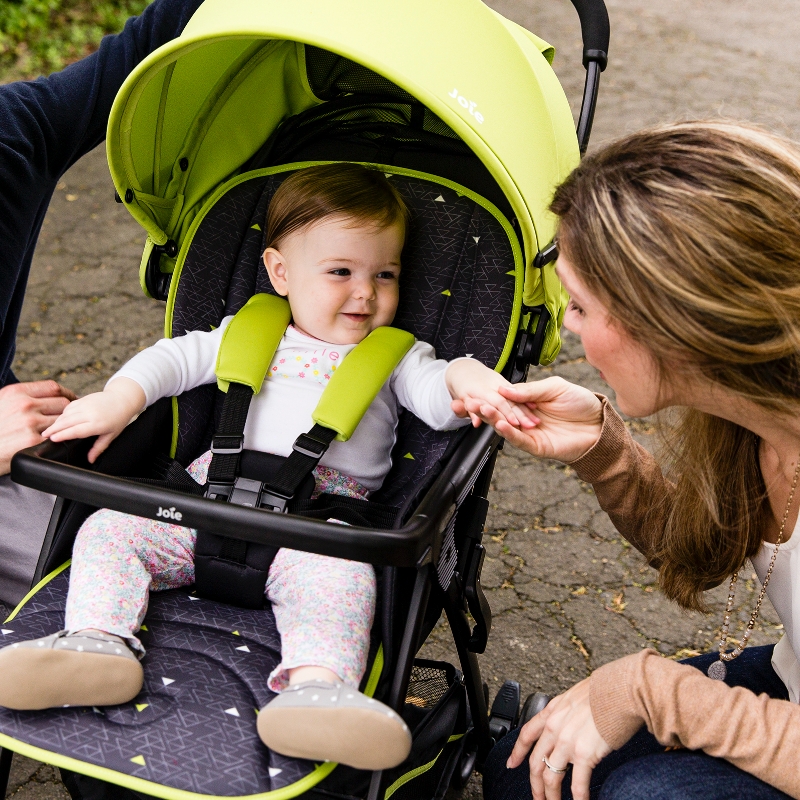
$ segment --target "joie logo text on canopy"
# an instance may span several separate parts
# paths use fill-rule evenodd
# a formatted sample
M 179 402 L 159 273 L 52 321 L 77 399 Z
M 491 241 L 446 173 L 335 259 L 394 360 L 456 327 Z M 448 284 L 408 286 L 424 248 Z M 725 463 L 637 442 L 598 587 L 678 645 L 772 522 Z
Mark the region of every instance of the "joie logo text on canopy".
M 458 92 L 457 88 L 455 88 L 449 93 L 449 96 L 457 101 L 459 105 L 468 110 L 478 123 L 482 124 L 484 120 L 482 113 L 476 110 L 477 106 L 477 103 L 468 100 Z

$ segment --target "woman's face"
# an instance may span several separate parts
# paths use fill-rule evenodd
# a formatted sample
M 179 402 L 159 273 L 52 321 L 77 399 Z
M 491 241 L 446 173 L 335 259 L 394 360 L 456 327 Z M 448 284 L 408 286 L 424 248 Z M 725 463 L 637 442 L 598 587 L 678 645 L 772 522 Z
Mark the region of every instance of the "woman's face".
M 644 417 L 676 402 L 669 378 L 660 380 L 656 363 L 647 347 L 636 341 L 611 317 L 607 308 L 584 286 L 565 257 L 560 254 L 556 266 L 557 274 L 570 295 L 571 299 L 564 318 L 564 327 L 581 337 L 587 361 L 599 371 L 601 376 L 615 392 L 618 406 L 627 416 Z

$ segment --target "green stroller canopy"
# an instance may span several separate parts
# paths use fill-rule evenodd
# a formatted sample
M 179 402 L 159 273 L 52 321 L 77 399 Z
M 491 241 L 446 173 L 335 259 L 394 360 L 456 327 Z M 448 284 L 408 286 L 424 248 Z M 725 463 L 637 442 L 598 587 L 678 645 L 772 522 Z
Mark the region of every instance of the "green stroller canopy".
M 519 224 L 525 251 L 526 273 L 523 302 L 530 307 L 544 302 L 559 323 L 565 299 L 551 264 L 539 270 L 531 265 L 536 254 L 552 240 L 556 221 L 547 209 L 554 190 L 579 162 L 579 150 L 568 101 L 550 65 L 554 50 L 542 40 L 475 0 L 291 0 L 205 0 L 179 38 L 163 46 L 141 62 L 120 90 L 110 116 L 107 141 L 109 165 L 119 196 L 148 234 L 150 247 L 172 240 L 179 246 L 214 189 L 238 172 L 286 118 L 325 102 L 313 92 L 307 76 L 307 45 L 328 51 L 360 64 L 404 90 L 434 113 L 467 144 L 487 168 L 508 199 Z

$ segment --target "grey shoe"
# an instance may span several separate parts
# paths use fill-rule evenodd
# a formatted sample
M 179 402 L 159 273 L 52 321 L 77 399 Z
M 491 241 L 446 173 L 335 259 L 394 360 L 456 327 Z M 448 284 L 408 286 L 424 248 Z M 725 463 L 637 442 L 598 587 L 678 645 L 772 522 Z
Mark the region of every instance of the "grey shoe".
M 323 681 L 309 681 L 289 687 L 260 711 L 257 721 L 257 727 L 260 738 L 269 748 L 283 755 L 319 761 L 331 761 L 366 770 L 380 770 L 397 766 L 409 755 L 412 739 L 408 727 L 399 715 L 387 706 L 343 684 L 333 684 Z
M 16 643 L 0 649 L 0 706 L 17 710 L 34 710 L 65 706 L 89 706 L 116 705 L 133 699 L 140 692 L 143 682 L 143 670 L 136 656 L 120 639 L 93 632 L 71 634 L 61 631 L 43 638 Z

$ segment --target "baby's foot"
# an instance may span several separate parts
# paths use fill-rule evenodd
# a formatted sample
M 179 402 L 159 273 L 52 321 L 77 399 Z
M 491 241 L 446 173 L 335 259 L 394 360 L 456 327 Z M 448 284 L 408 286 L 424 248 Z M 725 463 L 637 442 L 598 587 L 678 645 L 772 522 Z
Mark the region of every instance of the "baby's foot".
M 0 706 L 17 710 L 33 710 L 65 706 L 99 706 L 120 704 L 132 699 L 140 692 L 143 682 L 143 670 L 136 656 L 121 639 L 96 632 L 80 632 L 73 634 L 62 631 L 43 638 L 16 643 L 0 649 Z
M 269 748 L 284 755 L 320 761 L 325 760 L 344 764 L 358 769 L 375 770 L 387 769 L 398 765 L 409 755 L 412 739 L 409 729 L 400 716 L 387 706 L 341 683 L 334 684 L 317 680 L 290 686 L 260 711 L 257 721 L 258 735 Z

